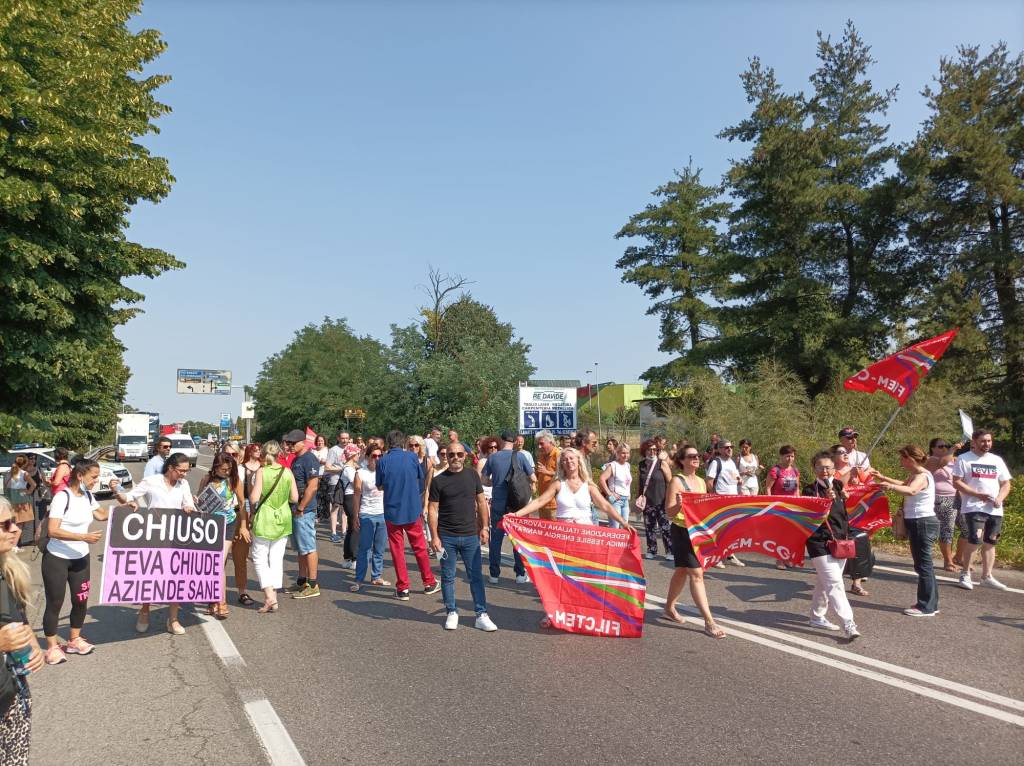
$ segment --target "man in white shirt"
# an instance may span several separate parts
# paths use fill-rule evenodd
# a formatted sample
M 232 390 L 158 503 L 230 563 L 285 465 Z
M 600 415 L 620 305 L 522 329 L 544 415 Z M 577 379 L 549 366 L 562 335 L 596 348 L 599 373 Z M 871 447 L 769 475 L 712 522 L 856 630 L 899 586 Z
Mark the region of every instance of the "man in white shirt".
M 964 568 L 959 580 L 959 587 L 968 590 L 973 590 L 970 568 L 973 555 L 981 545 L 982 576 L 979 584 L 1006 591 L 1006 586 L 991 575 L 995 560 L 995 547 L 999 538 L 1003 521 L 1003 503 L 1011 490 L 1011 476 L 1005 462 L 991 451 L 993 441 L 991 432 L 981 429 L 972 433 L 972 450 L 958 457 L 953 466 L 953 482 L 961 497 L 961 510 L 968 535 L 963 554 Z
M 847 450 L 847 454 L 850 465 L 866 473 L 871 470 L 871 466 L 869 458 L 867 454 L 857 449 L 858 440 L 859 434 L 852 426 L 845 426 L 839 431 L 838 436 L 841 445 Z
M 323 468 L 323 472 L 328 484 L 327 491 L 327 497 L 331 498 L 329 515 L 331 535 L 331 542 L 339 544 L 342 540 L 342 535 L 338 533 L 338 524 L 339 512 L 342 507 L 341 503 L 334 503 L 335 490 L 345 465 L 344 450 L 352 442 L 349 432 L 341 431 L 337 437 L 337 444 L 329 449 Z
M 440 427 L 434 426 L 424 440 L 425 455 L 430 459 L 436 468 L 439 464 L 438 452 L 439 448 L 438 441 L 441 435 Z
M 153 457 L 147 463 L 144 470 L 143 479 L 153 475 L 158 475 L 162 473 L 163 465 L 171 450 L 171 442 L 169 438 L 163 436 L 158 439 Z
M 734 450 L 733 442 L 727 439 L 722 439 L 717 446 L 718 457 L 712 457 L 706 468 L 706 480 L 707 492 L 711 494 L 730 495 L 738 495 L 741 478 L 738 468 L 733 458 Z M 734 553 L 724 559 L 737 566 L 746 566 Z M 724 568 L 724 560 L 715 565 L 719 568 Z

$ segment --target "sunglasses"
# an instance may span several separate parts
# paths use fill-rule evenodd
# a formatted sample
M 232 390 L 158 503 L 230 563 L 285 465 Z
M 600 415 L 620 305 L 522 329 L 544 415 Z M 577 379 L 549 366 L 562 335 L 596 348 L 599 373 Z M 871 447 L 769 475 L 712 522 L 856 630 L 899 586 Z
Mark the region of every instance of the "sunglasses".
M 18 527 L 18 523 L 12 516 L 0 522 L 0 528 L 5 532 L 10 532 Z
M 690 453 L 688 454 L 684 454 L 683 458 L 686 459 L 695 459 L 699 458 L 699 453 Z
M 846 455 L 849 453 L 844 449 L 838 449 L 840 450 L 835 450 L 834 454 L 839 455 Z
M 723 445 L 719 448 L 726 450 L 730 450 L 733 449 L 733 446 L 731 445 Z
M 382 456 L 382 452 L 374 452 L 369 455 L 370 458 L 379 458 Z
M 451 452 L 451 451 L 447 453 L 449 458 L 463 458 L 466 456 L 466 452 L 462 451 L 458 452 Z
M 934 445 L 936 448 L 940 448 L 947 449 L 951 447 L 951 445 L 946 443 L 938 443 Z

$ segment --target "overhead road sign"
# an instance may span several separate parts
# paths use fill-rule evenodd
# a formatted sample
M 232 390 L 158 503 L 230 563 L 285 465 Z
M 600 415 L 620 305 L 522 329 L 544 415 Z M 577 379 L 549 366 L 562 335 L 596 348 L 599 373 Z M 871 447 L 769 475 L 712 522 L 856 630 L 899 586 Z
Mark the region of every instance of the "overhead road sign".
M 177 369 L 176 391 L 180 394 L 206 394 L 231 395 L 232 372 L 228 370 Z
M 576 431 L 576 387 L 542 386 L 519 386 L 519 418 L 518 431 L 523 434 L 533 434 L 540 430 L 547 430 L 557 434 L 570 434 Z

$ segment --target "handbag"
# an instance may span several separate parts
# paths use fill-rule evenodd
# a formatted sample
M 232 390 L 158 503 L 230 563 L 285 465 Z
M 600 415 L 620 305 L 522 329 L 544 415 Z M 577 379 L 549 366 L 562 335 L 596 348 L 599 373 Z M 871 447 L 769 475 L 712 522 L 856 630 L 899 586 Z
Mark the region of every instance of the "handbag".
M 896 540 L 908 540 L 908 535 L 901 503 L 901 507 L 896 513 L 892 515 L 892 525 L 891 529 L 893 536 Z
M 826 544 L 829 555 L 837 559 L 852 559 L 856 558 L 856 541 L 853 539 L 836 539 L 826 516 L 825 522 L 831 536 L 831 539 Z
M 645 510 L 647 502 L 645 494 L 647 486 L 659 461 L 660 460 L 656 459 L 651 461 L 651 466 L 633 504 L 635 509 L 639 512 L 643 512 Z

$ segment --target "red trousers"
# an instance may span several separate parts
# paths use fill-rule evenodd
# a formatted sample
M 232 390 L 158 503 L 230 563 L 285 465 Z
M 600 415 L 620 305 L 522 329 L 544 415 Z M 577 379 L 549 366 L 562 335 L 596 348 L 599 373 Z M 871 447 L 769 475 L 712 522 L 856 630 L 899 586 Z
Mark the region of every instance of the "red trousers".
M 408 524 L 393 524 L 386 521 L 386 527 L 390 552 L 396 573 L 396 591 L 409 590 L 409 582 L 405 554 L 405 542 L 403 538 L 403 533 L 407 536 L 415 557 L 425 587 L 432 587 L 437 580 L 431 570 L 430 560 L 425 537 L 422 520 L 418 519 Z

